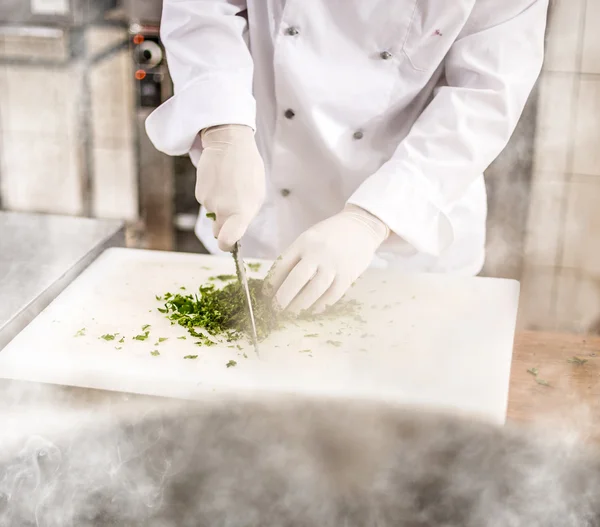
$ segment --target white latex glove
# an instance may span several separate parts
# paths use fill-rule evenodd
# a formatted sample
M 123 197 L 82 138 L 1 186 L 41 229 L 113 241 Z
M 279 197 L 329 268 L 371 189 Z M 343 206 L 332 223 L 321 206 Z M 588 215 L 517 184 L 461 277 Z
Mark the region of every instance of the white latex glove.
M 311 308 L 318 312 L 339 301 L 353 283 L 369 266 L 376 251 L 389 235 L 389 228 L 377 218 L 357 206 L 347 205 L 342 212 L 315 225 L 300 235 L 275 264 L 269 274 L 269 282 L 275 293 L 275 298 L 279 306 L 296 312 Z
M 265 176 L 263 162 L 256 145 L 253 129 L 243 125 L 224 125 L 209 128 L 201 132 L 203 150 L 197 166 L 196 199 L 205 207 L 208 212 L 216 215 L 213 227 L 213 232 L 221 250 L 230 251 L 235 243 L 240 240 L 262 205 L 265 197 Z

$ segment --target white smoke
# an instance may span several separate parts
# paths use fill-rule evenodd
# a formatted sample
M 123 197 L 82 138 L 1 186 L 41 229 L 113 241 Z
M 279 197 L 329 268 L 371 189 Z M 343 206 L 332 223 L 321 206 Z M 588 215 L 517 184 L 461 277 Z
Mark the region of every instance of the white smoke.
M 26 433 L 4 449 L 0 465 L 0 526 L 70 527 L 137 526 L 301 526 L 393 526 L 502 527 L 507 526 L 582 527 L 600 524 L 600 459 L 597 451 L 585 446 L 581 437 L 541 428 L 500 428 L 451 416 L 374 403 L 280 397 L 211 399 L 202 403 L 125 402 L 83 423 L 75 410 L 68 426 L 57 432 L 51 425 L 40 426 L 35 434 Z

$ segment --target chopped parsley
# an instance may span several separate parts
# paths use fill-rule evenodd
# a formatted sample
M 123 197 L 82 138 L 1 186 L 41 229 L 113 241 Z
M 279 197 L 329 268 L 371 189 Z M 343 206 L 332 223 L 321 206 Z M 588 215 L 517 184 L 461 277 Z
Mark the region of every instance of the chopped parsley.
M 143 330 L 141 331 L 146 331 L 147 329 L 151 327 L 151 325 L 149 324 L 145 324 L 147 325 L 143 325 L 141 329 Z
M 177 339 L 182 340 L 186 340 L 186 336 L 184 334 L 183 336 L 177 337 Z
M 111 341 L 115 340 L 115 339 L 118 334 L 119 333 L 114 333 L 116 334 L 105 334 L 99 337 L 99 339 L 102 339 L 106 341 Z
M 237 362 L 235 360 L 231 360 L 227 362 L 226 365 L 227 368 L 235 367 L 237 364 Z
M 215 343 L 210 337 L 230 343 L 251 336 L 252 329 L 247 310 L 245 294 L 236 274 L 211 276 L 210 282 L 223 282 L 223 284 L 210 283 L 200 286 L 195 294 L 175 294 L 168 292 L 162 295 L 163 306 L 157 310 L 166 315 L 172 325 L 177 324 L 185 328 L 191 336 L 198 340 L 197 345 L 213 346 Z M 272 301 L 272 292 L 267 280 L 250 278 L 248 282 L 255 318 L 258 337 L 260 341 L 292 319 L 293 315 L 280 310 Z M 303 320 L 311 320 L 349 315 L 355 316 L 359 304 L 353 300 L 340 302 L 325 309 L 323 313 L 316 315 L 307 311 L 300 314 L 299 318 Z
M 313 333 L 311 334 L 305 334 L 304 337 L 307 338 L 316 338 L 320 335 L 317 333 Z
M 589 360 L 578 358 L 580 357 L 573 356 L 572 358 L 567 360 L 568 363 L 571 363 L 577 365 L 584 365 Z
M 248 263 L 246 264 L 249 269 L 254 272 L 258 272 L 260 269 L 262 264 L 257 262 L 258 263 Z
M 343 344 L 342 343 L 341 341 L 327 340 L 326 343 L 336 347 L 339 347 Z
M 138 336 L 133 337 L 134 340 L 143 341 L 147 340 L 149 335 L 149 331 L 145 331 L 144 334 L 136 335 Z
M 211 220 L 216 221 L 216 213 L 212 212 L 208 212 L 207 214 L 206 212 L 206 217 Z
M 199 346 L 206 346 L 211 347 L 209 346 L 214 346 L 216 343 L 203 334 L 199 333 L 197 333 L 196 337 L 200 339 L 194 343 Z
M 527 369 L 527 372 L 534 376 L 537 376 L 539 372 L 540 371 L 536 368 L 529 368 L 531 369 Z
M 86 332 L 86 328 L 82 328 L 75 333 L 74 337 L 80 337 L 85 336 Z
M 197 359 L 198 355 L 187 355 L 182 358 L 186 359 Z
M 232 274 L 223 274 L 209 277 L 210 282 L 211 281 L 220 281 L 224 282 L 234 280 L 236 279 L 236 275 Z
M 160 354 L 161 353 L 157 350 L 154 350 L 149 353 L 153 356 L 159 356 Z

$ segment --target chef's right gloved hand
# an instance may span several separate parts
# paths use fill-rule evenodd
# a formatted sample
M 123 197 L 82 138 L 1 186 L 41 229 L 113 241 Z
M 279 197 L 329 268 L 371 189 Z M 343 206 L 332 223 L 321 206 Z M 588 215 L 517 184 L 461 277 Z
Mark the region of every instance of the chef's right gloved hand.
M 219 248 L 224 251 L 230 251 L 235 243 L 239 241 L 262 206 L 265 196 L 265 178 L 264 165 L 256 144 L 253 131 L 249 126 L 231 124 L 207 128 L 201 132 L 203 150 L 197 166 L 196 199 L 206 208 L 207 212 L 216 214 L 213 229 L 214 235 L 217 239 Z

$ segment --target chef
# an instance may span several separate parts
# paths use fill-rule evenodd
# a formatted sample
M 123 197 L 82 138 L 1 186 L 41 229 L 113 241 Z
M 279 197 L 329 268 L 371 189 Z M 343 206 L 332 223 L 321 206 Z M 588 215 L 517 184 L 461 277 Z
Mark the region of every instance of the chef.
M 145 127 L 156 148 L 170 155 L 189 154 L 197 169 L 196 197 L 204 207 L 195 232 L 211 254 L 229 250 L 240 239 L 245 256 L 273 259 L 281 255 L 270 275 L 280 305 L 294 310 L 321 309 L 338 301 L 352 284 L 374 261 L 412 271 L 476 275 L 484 263 L 486 200 L 483 172 L 508 143 L 541 68 L 548 0 L 281 0 L 164 0 L 161 32 L 176 93 L 149 117 Z M 216 221 L 207 218 L 205 212 L 215 213 Z

